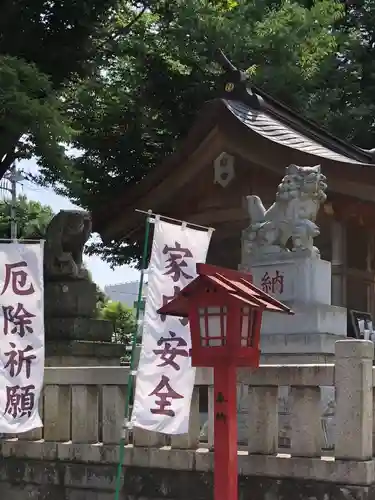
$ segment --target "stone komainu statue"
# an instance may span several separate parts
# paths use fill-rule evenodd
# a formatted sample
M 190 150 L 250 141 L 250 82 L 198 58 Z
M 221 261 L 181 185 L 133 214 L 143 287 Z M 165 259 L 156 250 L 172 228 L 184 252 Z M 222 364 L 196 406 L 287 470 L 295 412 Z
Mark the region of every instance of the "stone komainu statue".
M 317 214 L 321 204 L 326 201 L 326 177 L 322 174 L 320 164 L 313 167 L 303 167 L 292 164 L 286 168 L 286 173 L 278 187 L 275 201 L 267 211 L 260 198 L 254 195 L 247 196 L 247 207 L 251 222 L 250 226 L 244 230 L 243 237 L 244 256 L 257 256 L 284 251 L 288 251 L 287 246 L 288 241 L 291 240 L 293 250 L 309 251 L 319 256 L 319 251 L 313 244 L 313 239 L 319 235 L 319 228 L 315 223 Z
M 87 271 L 83 265 L 83 252 L 84 246 L 91 234 L 92 228 L 91 216 L 88 212 L 75 210 L 61 210 L 51 221 L 47 228 L 46 235 L 44 265 L 46 279 L 53 278 L 87 279 L 88 275 Z

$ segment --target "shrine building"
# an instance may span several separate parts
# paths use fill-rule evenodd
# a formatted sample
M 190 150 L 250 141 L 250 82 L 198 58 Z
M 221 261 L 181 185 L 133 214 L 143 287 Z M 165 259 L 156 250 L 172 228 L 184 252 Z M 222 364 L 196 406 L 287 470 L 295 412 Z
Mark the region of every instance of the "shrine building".
M 328 183 L 327 200 L 320 210 L 317 222 L 321 232 L 315 243 L 321 253 L 321 258 L 332 262 L 332 304 L 375 315 L 375 245 L 374 236 L 375 204 L 375 152 L 362 149 L 337 138 L 316 124 L 304 118 L 260 89 L 249 86 L 240 71 L 229 71 L 221 98 L 208 102 L 199 112 L 188 134 L 177 151 L 156 168 L 138 185 L 125 188 L 120 199 L 114 200 L 105 212 L 93 213 L 94 230 L 100 233 L 105 243 L 117 238 L 130 242 L 143 240 L 144 216 L 134 209 L 146 210 L 194 223 L 215 228 L 207 260 L 208 263 L 237 269 L 241 261 L 241 233 L 250 223 L 244 198 L 250 194 L 259 195 L 268 208 L 274 201 L 277 187 L 288 165 L 311 166 L 320 164 Z

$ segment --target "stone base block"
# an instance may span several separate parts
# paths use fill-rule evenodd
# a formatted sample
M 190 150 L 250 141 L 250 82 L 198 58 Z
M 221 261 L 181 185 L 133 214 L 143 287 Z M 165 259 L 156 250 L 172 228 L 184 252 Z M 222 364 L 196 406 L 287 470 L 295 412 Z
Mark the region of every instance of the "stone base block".
M 318 355 L 333 355 L 335 351 L 335 341 L 346 338 L 346 309 L 342 307 L 321 305 L 317 304 L 308 306 L 299 304 L 292 307 L 296 315 L 290 316 L 274 313 L 265 313 L 263 321 L 261 335 L 261 350 L 263 355 L 275 355 L 283 357 L 284 362 L 297 363 L 304 362 L 296 356 L 310 357 L 309 362 L 317 362 L 311 357 Z M 285 356 L 293 356 L 294 360 L 287 361 Z
M 45 366 L 96 366 L 100 365 L 105 366 L 119 366 L 121 358 L 125 355 L 125 348 L 122 344 L 118 344 L 110 342 L 71 341 L 70 341 L 46 341 L 45 354 L 46 355 Z
M 307 304 L 317 303 L 322 304 L 331 304 L 331 263 L 315 257 L 310 257 L 298 256 L 293 252 L 282 254 L 283 258 L 275 256 L 273 261 L 254 262 L 251 266 L 251 272 L 253 276 L 254 284 L 273 296 L 277 299 L 283 302 L 291 302 L 296 301 Z
M 347 312 L 346 308 L 331 305 L 315 304 L 308 305 L 297 303 L 292 304 L 288 302 L 288 306 L 291 307 L 295 314 L 291 315 L 267 312 L 263 316 L 261 335 L 285 334 L 292 335 L 290 334 L 306 335 L 319 333 L 322 334 L 336 335 L 337 337 L 346 336 L 347 326 Z
M 62 282 L 45 282 L 45 309 L 48 313 L 48 317 L 82 317 L 91 318 L 95 316 L 96 304 L 96 285 L 90 281 L 84 280 L 69 280 Z
M 110 342 L 112 338 L 113 332 L 112 324 L 106 320 L 83 318 L 63 318 L 45 318 L 45 336 L 47 340 L 63 340 L 80 340 L 101 341 Z
M 313 352 L 309 353 L 293 353 L 295 352 L 287 353 L 274 353 L 262 352 L 260 359 L 260 365 L 273 365 L 278 364 L 282 365 L 293 364 L 325 364 L 334 362 L 334 353 L 327 353 L 323 352 L 317 353 Z
M 329 334 L 314 333 L 316 334 L 296 334 L 292 335 L 284 334 L 261 335 L 261 348 L 262 354 L 267 355 L 270 363 L 269 356 L 273 354 L 282 358 L 284 364 L 292 364 L 299 363 L 298 355 L 303 355 L 307 362 L 313 362 L 313 359 L 307 360 L 307 355 L 328 354 L 334 355 L 335 345 L 335 341 L 344 339 L 347 337 Z M 290 356 L 293 355 L 293 360 Z

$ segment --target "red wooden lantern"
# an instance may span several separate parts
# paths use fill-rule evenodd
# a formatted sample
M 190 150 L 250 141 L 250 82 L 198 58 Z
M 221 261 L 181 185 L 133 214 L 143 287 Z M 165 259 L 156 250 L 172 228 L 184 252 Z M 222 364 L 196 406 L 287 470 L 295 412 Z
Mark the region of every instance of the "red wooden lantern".
M 259 366 L 260 351 L 259 347 L 262 316 L 263 311 L 293 313 L 288 307 L 253 285 L 251 274 L 204 264 L 197 264 L 198 277 L 188 285 L 173 299 L 159 310 L 159 314 L 176 316 L 189 318 L 192 342 L 192 366 L 214 367 L 214 411 L 215 415 L 214 438 L 214 454 L 215 463 L 214 496 L 215 500 L 238 500 L 237 469 L 237 449 L 236 370 L 237 366 L 246 366 L 255 368 Z
M 262 315 L 263 311 L 284 312 L 293 314 L 289 308 L 252 284 L 253 275 L 206 264 L 197 264 L 198 277 L 187 286 L 171 301 L 159 310 L 159 314 L 171 315 L 189 318 L 192 341 L 192 366 L 199 366 L 212 367 L 225 363 L 232 363 L 238 366 L 245 366 L 258 367 L 260 354 L 259 346 Z

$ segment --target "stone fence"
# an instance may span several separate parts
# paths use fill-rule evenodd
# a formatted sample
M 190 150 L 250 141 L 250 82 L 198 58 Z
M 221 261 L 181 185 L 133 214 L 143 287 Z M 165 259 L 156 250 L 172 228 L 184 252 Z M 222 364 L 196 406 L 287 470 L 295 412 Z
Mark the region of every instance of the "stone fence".
M 316 365 L 263 365 L 255 372 L 245 369 L 238 370 L 238 382 L 247 392 L 247 442 L 239 445 L 239 475 L 248 477 L 304 480 L 370 488 L 375 482 L 375 471 L 373 457 L 373 424 L 374 391 L 373 344 L 368 341 L 349 340 L 336 342 L 335 364 Z M 8 436 L 0 441 L 0 452 L 6 466 L 0 477 L 0 491 L 9 495 L 16 489 L 19 495 L 14 497 L 23 500 L 19 484 L 27 485 L 32 477 L 33 484 L 38 485 L 39 498 L 51 498 L 41 489 L 57 494 L 56 486 L 71 490 L 103 491 L 100 499 L 113 498 L 116 467 L 119 457 L 119 442 L 123 433 L 124 415 L 128 369 L 124 367 L 62 367 L 45 369 L 45 385 L 40 408 L 45 428 L 18 436 Z M 142 476 L 142 471 L 158 471 L 164 475 L 171 471 L 208 473 L 213 470 L 213 377 L 210 369 L 198 369 L 192 404 L 189 434 L 181 436 L 167 436 L 134 428 L 127 434 L 124 457 L 125 473 L 124 499 L 181 498 L 177 494 L 169 496 L 153 496 L 142 490 L 134 478 L 135 473 Z M 328 451 L 324 445 L 325 427 L 322 417 L 321 387 L 334 387 L 335 400 L 332 432 L 333 448 Z M 290 402 L 290 433 L 289 448 L 280 447 L 278 416 L 279 412 L 279 390 L 289 386 Z M 208 412 L 207 439 L 202 441 L 202 415 Z M 22 479 L 14 471 L 23 460 Z M 65 493 L 61 498 L 87 498 L 76 494 L 71 496 Z M 46 463 L 54 465 L 49 474 L 46 480 Z M 107 467 L 105 472 L 98 472 L 98 466 Z M 188 497 L 198 499 L 207 497 L 202 495 Z

